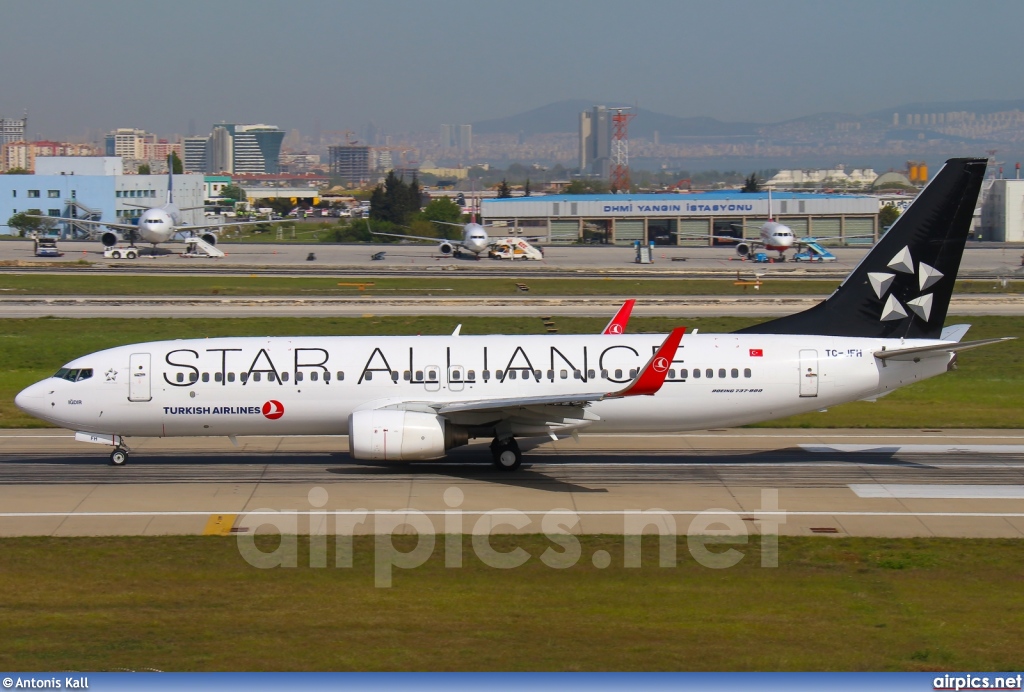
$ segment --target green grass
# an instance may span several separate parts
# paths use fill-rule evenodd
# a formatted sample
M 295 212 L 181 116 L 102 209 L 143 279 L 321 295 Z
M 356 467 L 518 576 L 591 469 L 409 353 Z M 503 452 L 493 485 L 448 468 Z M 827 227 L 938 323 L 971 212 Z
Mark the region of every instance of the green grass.
M 582 561 L 561 571 L 545 567 L 537 557 L 553 544 L 543 536 L 495 536 L 491 545 L 500 552 L 522 547 L 532 557 L 524 566 L 506 571 L 485 566 L 475 556 L 466 537 L 462 569 L 444 568 L 442 536 L 424 567 L 395 571 L 392 589 L 374 588 L 372 538 L 356 539 L 354 568 L 304 568 L 308 543 L 299 538 L 299 568 L 254 569 L 241 558 L 234 538 L 186 537 L 0 539 L 0 633 L 0 668 L 7 670 L 103 670 L 153 668 L 170 671 L 295 670 L 528 670 L 551 671 L 623 670 L 886 671 L 1017 670 L 1023 667 L 1024 609 L 1019 540 L 780 538 L 778 568 L 761 568 L 758 539 L 737 547 L 745 556 L 734 568 L 715 570 L 699 566 L 679 540 L 676 567 L 657 567 L 657 543 L 646 541 L 641 569 L 622 568 L 622 537 L 580 536 Z M 599 549 L 611 553 L 611 566 L 601 571 L 589 559 Z M 413 543 L 396 537 L 395 544 L 408 551 Z M 268 537 L 263 549 L 270 550 L 278 539 Z
M 450 334 L 457 324 L 463 323 L 463 334 L 545 334 L 545 328 L 540 318 L 462 316 L 458 317 L 433 317 L 170 319 L 65 319 L 51 318 L 3 320 L 0 343 L 6 366 L 0 373 L 0 427 L 46 427 L 44 423 L 23 414 L 13 406 L 13 397 L 24 387 L 55 372 L 62 364 L 82 355 L 119 345 L 164 339 L 227 336 Z M 804 414 L 759 425 L 772 427 L 959 427 L 1024 428 L 1024 339 L 961 353 L 958 370 L 897 391 L 875 403 L 858 402 L 836 407 L 825 413 Z M 630 331 L 663 333 L 680 324 L 706 332 L 728 332 L 758 321 L 750 318 L 634 318 Z M 948 323 L 968 322 L 974 324 L 968 338 L 977 339 L 1000 336 L 1024 336 L 1024 317 L 950 317 Z M 606 319 L 557 317 L 555 321 L 562 334 L 598 332 L 606 324 Z
M 234 296 L 238 295 L 287 296 L 343 296 L 364 295 L 390 297 L 405 295 L 466 296 L 664 296 L 687 295 L 828 295 L 839 285 L 837 280 L 768 280 L 756 291 L 751 286 L 737 286 L 734 279 L 623 279 L 607 277 L 585 279 L 528 277 L 491 279 L 451 277 L 408 278 L 376 277 L 348 277 L 186 276 L 108 276 L 53 274 L 0 274 L 0 296 L 52 295 L 125 295 Z M 957 283 L 957 293 L 1024 293 L 1024 282 L 1008 282 L 1005 288 L 995 281 L 962 281 Z M 517 283 L 525 283 L 530 289 L 527 295 L 518 289 Z

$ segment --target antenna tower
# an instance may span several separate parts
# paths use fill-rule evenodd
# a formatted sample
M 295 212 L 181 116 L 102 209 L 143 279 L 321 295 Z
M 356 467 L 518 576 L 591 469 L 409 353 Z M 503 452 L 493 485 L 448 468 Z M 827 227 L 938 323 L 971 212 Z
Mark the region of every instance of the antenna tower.
M 610 180 L 611 188 L 615 191 L 623 191 L 628 192 L 630 187 L 630 180 L 628 158 L 628 122 L 637 114 L 625 112 L 631 107 L 618 107 L 609 109 L 614 111 L 612 118 L 613 125 L 612 148 L 612 163 Z

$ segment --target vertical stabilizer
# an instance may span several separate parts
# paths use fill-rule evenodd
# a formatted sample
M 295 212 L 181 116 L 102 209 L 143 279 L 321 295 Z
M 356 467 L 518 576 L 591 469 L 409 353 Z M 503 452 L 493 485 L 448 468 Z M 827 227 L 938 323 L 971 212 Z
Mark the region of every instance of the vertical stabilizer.
M 167 158 L 168 178 L 167 197 L 166 201 L 168 205 L 173 204 L 173 155 L 169 154 Z
M 740 333 L 825 335 L 835 336 L 936 339 L 940 337 L 986 168 L 986 159 L 959 158 L 949 160 L 933 179 L 837 289 L 827 300 L 805 311 L 744 329 Z

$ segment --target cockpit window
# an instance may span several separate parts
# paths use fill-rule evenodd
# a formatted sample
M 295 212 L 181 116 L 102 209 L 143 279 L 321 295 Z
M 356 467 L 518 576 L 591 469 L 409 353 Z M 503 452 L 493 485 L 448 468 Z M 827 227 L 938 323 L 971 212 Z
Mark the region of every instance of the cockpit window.
M 93 369 L 75 369 L 61 368 L 54 376 L 54 377 L 72 382 L 82 381 L 91 378 L 93 375 Z

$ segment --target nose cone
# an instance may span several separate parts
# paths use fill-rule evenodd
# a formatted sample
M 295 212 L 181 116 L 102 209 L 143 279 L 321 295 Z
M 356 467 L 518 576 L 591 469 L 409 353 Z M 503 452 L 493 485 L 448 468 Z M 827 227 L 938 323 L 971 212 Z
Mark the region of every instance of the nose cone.
M 44 395 L 46 392 L 44 382 L 39 382 L 28 387 L 17 394 L 14 401 L 15 405 L 24 412 L 30 415 L 41 418 L 44 411 L 45 402 Z

